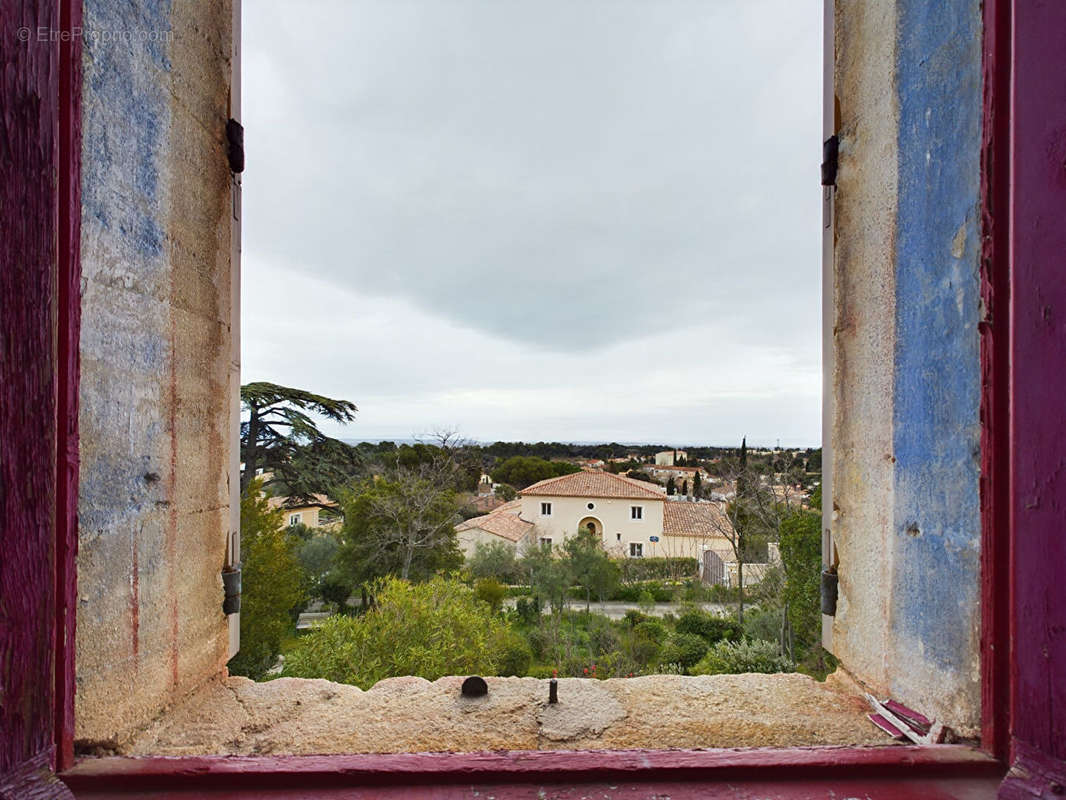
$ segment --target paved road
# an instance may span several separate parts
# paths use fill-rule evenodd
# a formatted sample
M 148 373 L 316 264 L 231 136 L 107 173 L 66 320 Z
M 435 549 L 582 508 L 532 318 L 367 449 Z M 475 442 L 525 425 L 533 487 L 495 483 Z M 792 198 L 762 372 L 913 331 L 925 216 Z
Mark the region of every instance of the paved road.
M 609 602 L 603 603 L 593 602 L 590 607 L 591 612 L 604 615 L 613 620 L 623 619 L 627 610 L 641 610 L 637 603 L 617 602 Z M 680 614 L 685 605 L 693 605 L 678 603 L 656 603 L 647 613 L 656 617 L 663 617 L 666 613 Z M 305 612 L 300 615 L 297 628 L 302 630 L 310 628 L 316 622 L 329 616 L 330 612 Z M 730 605 L 712 603 L 693 604 L 713 614 L 725 615 L 733 611 Z M 586 605 L 583 601 L 570 600 L 567 604 L 568 610 L 583 611 Z M 510 608 L 515 607 L 518 598 L 507 598 L 503 603 Z M 549 614 L 550 608 L 545 606 L 542 613 Z
M 714 614 L 725 615 L 732 610 L 730 606 L 723 604 L 709 603 L 684 604 L 680 603 L 656 603 L 650 610 L 643 612 L 658 617 L 663 617 L 666 613 L 680 614 L 686 605 L 694 605 Z M 623 619 L 627 610 L 641 610 L 637 603 L 621 602 L 608 602 L 602 603 L 592 602 L 590 608 L 591 612 L 602 614 L 614 620 Z M 583 611 L 586 605 L 583 601 L 571 600 L 567 602 L 567 609 L 578 611 Z M 509 598 L 505 600 L 505 606 L 514 608 L 518 598 Z M 546 606 L 542 613 L 549 613 L 550 609 Z

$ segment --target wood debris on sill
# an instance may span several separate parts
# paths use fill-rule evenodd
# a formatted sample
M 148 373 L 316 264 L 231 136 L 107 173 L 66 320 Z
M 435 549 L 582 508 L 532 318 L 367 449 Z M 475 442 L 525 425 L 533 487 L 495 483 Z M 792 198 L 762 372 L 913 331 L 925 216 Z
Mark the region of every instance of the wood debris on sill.
M 876 726 L 896 739 L 908 739 L 919 745 L 939 744 L 947 741 L 950 736 L 950 729 L 941 722 L 932 721 L 923 715 L 891 699 L 879 701 L 867 692 L 866 698 L 875 712 L 867 715 L 868 719 Z

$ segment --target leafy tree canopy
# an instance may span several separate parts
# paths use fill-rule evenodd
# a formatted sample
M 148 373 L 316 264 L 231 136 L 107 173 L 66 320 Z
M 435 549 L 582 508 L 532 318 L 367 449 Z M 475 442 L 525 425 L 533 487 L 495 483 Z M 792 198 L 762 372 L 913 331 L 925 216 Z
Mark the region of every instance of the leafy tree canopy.
M 365 480 L 353 486 L 343 499 L 345 521 L 343 531 L 345 542 L 339 557 L 355 585 L 377 578 L 390 575 L 421 580 L 441 570 L 457 569 L 462 562 L 454 526 L 460 519 L 457 495 L 446 483 L 442 484 L 438 472 L 401 470 L 392 475 Z
M 277 661 L 283 639 L 295 632 L 295 616 L 306 603 L 304 571 L 297 556 L 299 540 L 289 535 L 282 525 L 282 512 L 271 510 L 257 480 L 253 480 L 242 494 L 241 511 L 242 591 L 240 625 L 240 650 L 229 662 L 230 673 L 260 679 Z
M 618 585 L 620 578 L 620 567 L 605 553 L 600 536 L 588 530 L 579 530 L 578 534 L 567 539 L 564 544 L 571 579 L 585 591 L 587 609 L 592 595 L 596 595 L 601 601 Z
M 780 552 L 786 575 L 782 598 L 788 607 L 788 615 L 797 643 L 803 650 L 818 642 L 820 637 L 821 623 L 820 598 L 821 564 L 821 514 L 798 511 L 787 516 L 781 524 Z
M 574 464 L 558 461 L 550 461 L 533 456 L 516 456 L 507 459 L 494 468 L 491 473 L 492 479 L 498 483 L 505 483 L 521 489 L 539 481 L 568 474 L 579 472 L 580 468 Z
M 487 543 L 480 542 L 476 543 L 474 551 L 466 560 L 466 568 L 474 579 L 488 578 L 494 578 L 507 583 L 517 582 L 519 575 L 519 565 L 513 546 L 501 541 L 496 541 Z
M 325 493 L 354 473 L 358 462 L 356 453 L 348 445 L 324 435 L 319 429 L 312 415 L 343 423 L 352 422 L 357 408 L 352 402 L 320 396 L 307 391 L 266 382 L 254 382 L 241 387 L 242 407 L 249 417 L 241 423 L 241 457 L 245 467 L 242 477 L 242 490 L 246 489 L 260 468 L 274 473 L 269 482 L 284 484 L 286 495 L 308 499 L 315 493 Z

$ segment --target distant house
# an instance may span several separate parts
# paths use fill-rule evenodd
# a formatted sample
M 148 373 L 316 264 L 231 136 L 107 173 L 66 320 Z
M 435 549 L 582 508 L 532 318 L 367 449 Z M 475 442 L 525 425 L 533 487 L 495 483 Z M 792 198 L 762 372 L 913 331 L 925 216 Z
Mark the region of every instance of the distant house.
M 312 503 L 302 499 L 283 497 L 267 497 L 268 506 L 273 510 L 282 510 L 284 524 L 288 526 L 300 524 L 313 528 L 335 529 L 341 526 L 343 519 L 339 505 L 324 494 L 316 494 Z
M 572 462 L 581 468 L 587 470 L 602 470 L 605 466 L 605 462 L 601 459 L 576 459 Z
M 679 462 L 685 462 L 689 459 L 687 452 L 682 450 L 668 450 L 656 452 L 654 464 L 664 466 L 674 466 L 679 464 Z
M 502 542 L 512 547 L 518 552 L 524 552 L 530 545 L 534 526 L 532 522 L 522 518 L 520 500 L 513 500 L 500 506 L 487 514 L 467 520 L 456 526 L 458 542 L 463 555 L 468 558 L 475 551 L 477 544 L 489 544 L 495 542 Z
M 662 556 L 701 558 L 704 551 L 713 550 L 725 555 L 731 552 L 730 540 L 723 534 L 732 531 L 721 508 L 717 503 L 676 501 L 668 498 L 663 487 L 607 472 L 584 472 L 543 480 L 524 489 L 520 493 L 520 519 L 532 524 L 534 530 L 527 541 L 554 547 L 562 544 L 580 530 L 590 530 L 600 537 L 605 549 L 614 556 L 632 558 Z
M 701 469 L 697 467 L 679 466 L 664 466 L 655 464 L 644 467 L 644 471 L 656 479 L 665 481 L 672 477 L 680 490 L 681 482 L 687 480 L 691 489 L 696 474 L 701 473 L 702 477 L 706 479 L 706 473 Z

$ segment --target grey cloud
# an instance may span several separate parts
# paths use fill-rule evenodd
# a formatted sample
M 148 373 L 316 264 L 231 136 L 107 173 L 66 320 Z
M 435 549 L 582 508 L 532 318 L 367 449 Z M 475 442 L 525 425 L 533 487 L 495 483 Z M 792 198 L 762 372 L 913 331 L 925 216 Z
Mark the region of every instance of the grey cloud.
M 561 352 L 589 352 L 645 335 L 659 326 L 726 321 L 744 342 L 793 347 L 801 359 L 817 348 L 818 276 L 819 3 L 661 0 L 556 2 L 541 0 L 364 0 L 349 4 L 245 5 L 247 148 L 245 231 L 253 249 L 363 295 L 404 298 L 427 312 L 494 335 Z

